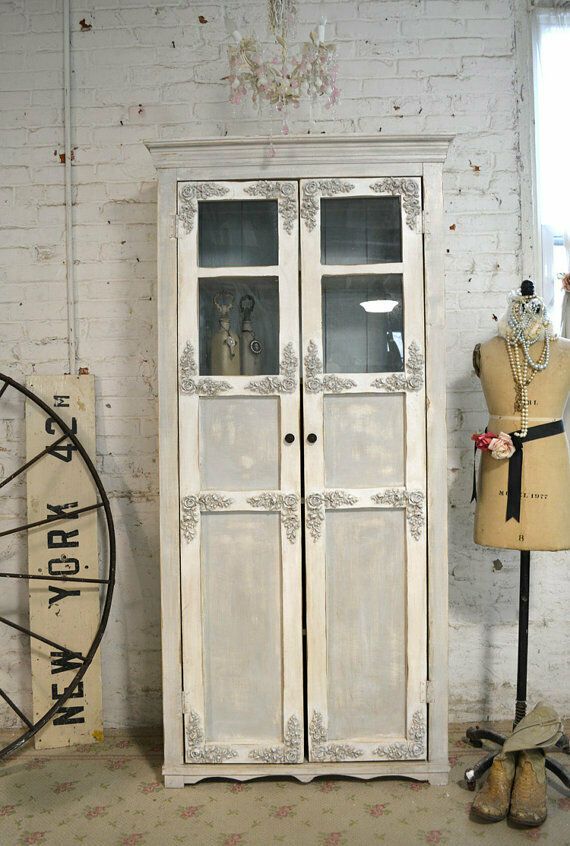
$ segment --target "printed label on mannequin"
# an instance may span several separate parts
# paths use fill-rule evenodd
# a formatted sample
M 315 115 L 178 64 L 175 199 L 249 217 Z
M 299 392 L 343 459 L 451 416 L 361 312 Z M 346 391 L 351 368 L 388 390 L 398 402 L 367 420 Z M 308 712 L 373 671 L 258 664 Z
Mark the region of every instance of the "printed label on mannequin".
M 516 412 L 520 412 L 521 410 L 521 404 L 519 399 L 515 399 L 514 406 L 514 411 Z M 526 403 L 527 408 L 531 406 L 535 407 L 539 405 L 539 404 L 537 400 L 531 400 L 529 399 Z
M 544 493 L 532 492 L 527 492 L 523 491 L 521 494 L 521 498 L 526 499 L 539 499 L 544 500 L 548 499 L 549 494 Z M 499 490 L 498 493 L 499 496 L 507 496 L 507 491 L 503 490 Z

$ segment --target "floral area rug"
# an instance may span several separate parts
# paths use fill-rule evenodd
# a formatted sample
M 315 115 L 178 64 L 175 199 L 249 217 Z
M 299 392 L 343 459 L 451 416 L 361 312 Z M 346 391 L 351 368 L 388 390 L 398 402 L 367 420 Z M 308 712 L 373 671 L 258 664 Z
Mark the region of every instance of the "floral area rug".
M 471 795 L 462 782 L 464 769 L 481 757 L 481 750 L 472 750 L 462 739 L 465 727 L 454 727 L 451 735 L 450 754 L 451 772 L 449 786 L 442 788 L 404 780 L 384 779 L 365 782 L 345 779 L 320 779 L 305 785 L 292 780 L 237 783 L 215 780 L 179 789 L 164 789 L 161 776 L 162 747 L 160 737 L 151 735 L 129 735 L 110 732 L 101 744 L 38 752 L 30 745 L 5 762 L 0 769 L 0 846 L 140 846 L 272 846 L 279 843 L 288 846 L 411 846 L 418 844 L 446 844 L 454 846 L 526 844 L 535 841 L 556 846 L 570 846 L 570 796 L 553 778 L 549 778 L 549 818 L 540 829 L 514 829 L 506 822 L 485 825 L 470 818 Z M 559 754 L 558 759 L 570 766 L 570 757 Z

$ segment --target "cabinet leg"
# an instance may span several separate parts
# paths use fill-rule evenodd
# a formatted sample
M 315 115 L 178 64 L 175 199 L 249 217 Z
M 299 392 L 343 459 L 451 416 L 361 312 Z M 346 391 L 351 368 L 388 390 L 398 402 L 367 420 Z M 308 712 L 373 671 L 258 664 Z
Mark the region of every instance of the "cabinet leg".
M 430 773 L 428 781 L 431 786 L 442 787 L 447 786 L 449 782 L 448 772 L 442 772 L 440 773 Z
M 166 788 L 184 788 L 184 777 L 176 775 L 164 775 L 164 783 Z

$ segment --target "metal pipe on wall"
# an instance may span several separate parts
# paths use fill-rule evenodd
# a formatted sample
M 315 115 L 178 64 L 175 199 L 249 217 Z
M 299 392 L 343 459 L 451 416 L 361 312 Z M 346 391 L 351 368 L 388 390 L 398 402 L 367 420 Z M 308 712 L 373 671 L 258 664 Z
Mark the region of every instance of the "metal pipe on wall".
M 76 324 L 73 235 L 72 198 L 72 173 L 71 120 L 71 45 L 70 22 L 70 0 L 64 0 L 63 7 L 63 50 L 64 72 L 64 137 L 65 223 L 66 253 L 67 319 L 68 363 L 69 373 L 76 374 Z

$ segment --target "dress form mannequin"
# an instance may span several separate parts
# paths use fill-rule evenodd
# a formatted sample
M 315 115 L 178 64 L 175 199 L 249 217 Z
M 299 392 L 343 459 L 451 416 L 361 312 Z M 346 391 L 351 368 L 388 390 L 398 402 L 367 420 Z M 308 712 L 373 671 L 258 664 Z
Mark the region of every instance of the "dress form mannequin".
M 495 460 L 489 452 L 482 452 L 476 505 L 474 540 L 478 545 L 519 550 L 543 550 L 552 551 L 570 549 L 570 522 L 565 504 L 570 490 L 570 456 L 566 434 L 562 433 L 524 444 L 520 522 L 505 519 L 508 482 L 509 460 Z M 489 413 L 488 431 L 511 433 L 519 429 L 520 414 L 515 411 L 515 390 L 505 340 L 499 336 L 475 347 L 474 364 L 481 381 Z M 546 370 L 537 373 L 528 389 L 530 427 L 562 419 L 570 388 L 570 340 L 559 338 L 551 342 L 550 362 Z
M 511 292 L 508 314 L 499 324 L 499 337 L 475 347 L 473 358 L 474 368 L 481 381 L 490 416 L 485 435 L 474 435 L 473 440 L 482 453 L 476 511 L 474 541 L 480 545 L 520 550 L 519 631 L 515 727 L 526 715 L 530 568 L 531 550 L 564 550 L 570 548 L 570 522 L 567 518 L 565 503 L 570 487 L 570 453 L 562 420 L 570 389 L 570 340 L 552 338 L 552 327 L 540 298 L 534 296 L 534 284 L 526 279 L 519 292 Z M 554 772 L 566 787 L 570 787 L 570 775 L 555 761 L 535 751 L 520 753 L 533 761 L 520 759 L 514 775 L 514 763 L 506 753 L 492 753 L 464 773 L 469 789 L 474 790 L 478 778 L 491 767 L 490 776 L 473 804 L 473 811 L 489 821 L 503 819 L 510 807 L 512 821 L 525 825 L 540 825 L 546 817 L 546 784 L 544 768 Z M 486 739 L 502 746 L 506 738 L 490 730 L 477 727 L 467 729 L 467 740 L 477 747 Z M 556 745 L 568 750 L 568 738 L 564 735 Z

